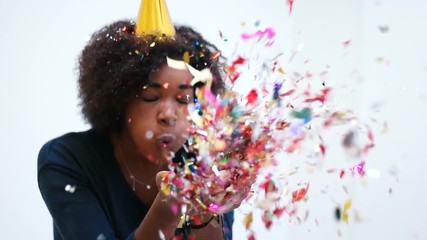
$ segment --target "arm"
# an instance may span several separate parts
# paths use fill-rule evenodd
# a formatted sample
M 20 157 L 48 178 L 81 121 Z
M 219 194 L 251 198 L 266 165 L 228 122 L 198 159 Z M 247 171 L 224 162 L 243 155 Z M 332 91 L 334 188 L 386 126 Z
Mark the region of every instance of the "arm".
M 177 225 L 180 219 L 179 214 L 174 214 L 172 211 L 171 205 L 173 202 L 161 193 L 159 192 L 156 197 L 147 214 L 142 222 L 135 232 L 135 240 L 154 239 L 172 239 Z M 160 237 L 163 233 L 164 238 Z
M 191 232 L 195 234 L 195 239 L 205 239 L 222 240 L 226 239 L 224 235 L 223 224 L 223 216 L 213 216 L 213 215 L 209 213 L 201 215 L 200 218 L 200 222 L 203 223 L 210 221 L 205 227 L 198 229 L 191 229 Z M 199 225 L 197 223 L 193 225 Z
M 191 238 L 188 239 L 209 239 L 228 240 L 232 240 L 232 224 L 234 220 L 234 215 L 233 211 L 220 215 L 214 215 L 210 213 L 206 213 L 201 215 L 197 215 L 196 219 L 192 219 L 185 225 L 180 227 L 185 229 L 180 229 L 180 237 L 186 234 L 182 232 L 186 232 Z M 184 227 L 187 226 L 187 228 Z

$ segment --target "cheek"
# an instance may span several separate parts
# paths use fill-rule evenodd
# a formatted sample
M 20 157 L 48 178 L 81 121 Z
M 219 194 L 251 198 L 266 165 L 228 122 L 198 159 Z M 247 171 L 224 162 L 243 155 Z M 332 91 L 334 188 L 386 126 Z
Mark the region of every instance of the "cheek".
M 137 119 L 131 119 L 131 123 L 128 126 L 128 130 L 133 142 L 135 146 L 135 149 L 141 157 L 143 157 L 152 162 L 158 162 L 162 155 L 158 152 L 156 152 L 157 147 L 156 146 L 156 141 L 154 140 L 155 136 L 154 135 L 155 133 L 151 127 L 145 123 L 147 122 L 141 119 L 137 124 Z
M 149 119 L 153 119 L 149 111 L 142 114 L 136 110 L 127 116 L 127 129 L 133 141 L 138 149 L 140 149 L 147 145 L 147 143 L 152 142 L 154 137 L 155 131 L 154 127 L 152 123 Z
M 189 129 L 191 125 L 190 124 L 188 120 L 184 120 L 180 128 L 181 134 L 185 142 L 188 139 L 189 135 Z
M 179 118 L 177 126 L 177 133 L 181 136 L 180 141 L 181 145 L 182 144 L 188 139 L 189 135 L 189 129 L 191 126 L 191 124 L 189 120 L 188 121 L 188 116 L 187 112 L 188 112 L 185 108 L 185 112 L 184 109 L 182 115 L 179 116 Z
M 154 136 L 154 132 L 152 128 L 147 124 L 147 121 L 141 120 L 137 118 L 128 118 L 127 128 L 133 140 L 138 147 L 142 145 L 148 141 L 152 141 L 152 140 Z

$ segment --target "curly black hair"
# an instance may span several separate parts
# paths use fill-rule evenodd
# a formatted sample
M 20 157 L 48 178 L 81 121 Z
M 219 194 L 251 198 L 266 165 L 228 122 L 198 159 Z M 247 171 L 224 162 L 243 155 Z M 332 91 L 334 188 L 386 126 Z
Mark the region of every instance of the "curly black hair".
M 199 70 L 210 68 L 213 75 L 212 91 L 216 94 L 220 94 L 224 90 L 223 71 L 223 57 L 217 57 L 218 50 L 215 46 L 204 39 L 198 32 L 187 26 L 176 26 L 176 35 L 172 37 L 151 35 L 139 36 L 134 35 L 135 25 L 133 21 L 121 20 L 106 26 L 94 33 L 80 55 L 78 68 L 79 72 L 79 80 L 78 78 L 80 103 L 84 117 L 94 129 L 105 133 L 118 132 L 122 130 L 124 119 L 124 110 L 129 101 L 136 96 L 148 81 L 151 73 L 158 70 L 166 61 L 166 57 L 182 60 L 184 55 L 189 56 L 189 64 Z

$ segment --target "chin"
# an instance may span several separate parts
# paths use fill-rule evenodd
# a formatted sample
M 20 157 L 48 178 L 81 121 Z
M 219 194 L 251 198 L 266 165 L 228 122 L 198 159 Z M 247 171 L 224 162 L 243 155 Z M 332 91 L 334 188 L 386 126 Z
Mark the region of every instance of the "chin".
M 156 153 L 147 158 L 149 161 L 155 163 L 159 165 L 167 164 L 171 162 L 173 156 L 176 151 L 174 151 L 166 149 L 161 149 Z

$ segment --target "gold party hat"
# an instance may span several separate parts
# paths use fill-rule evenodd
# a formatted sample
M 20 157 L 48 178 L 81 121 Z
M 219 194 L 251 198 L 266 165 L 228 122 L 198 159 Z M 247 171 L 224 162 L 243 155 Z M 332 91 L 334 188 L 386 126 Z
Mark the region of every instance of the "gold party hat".
M 175 34 L 175 30 L 170 17 L 166 4 L 165 0 L 142 0 L 136 22 L 136 28 L 135 35 L 140 36 L 146 34 L 164 35 L 173 37 Z

